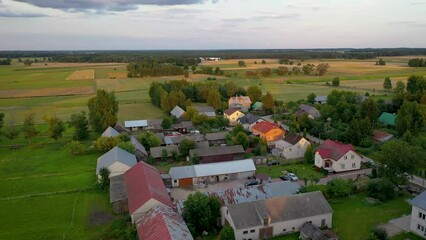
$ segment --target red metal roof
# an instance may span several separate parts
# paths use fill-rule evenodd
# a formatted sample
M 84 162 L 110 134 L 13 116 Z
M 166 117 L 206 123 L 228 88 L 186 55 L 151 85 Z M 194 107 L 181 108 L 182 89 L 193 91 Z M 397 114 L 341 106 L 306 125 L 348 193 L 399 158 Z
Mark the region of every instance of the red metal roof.
M 279 124 L 277 123 L 273 123 L 266 121 L 262 121 L 253 126 L 252 129 L 254 129 L 260 132 L 265 134 L 274 129 L 278 129 L 279 128 Z
M 377 130 L 374 130 L 373 133 L 373 139 L 380 142 L 384 142 L 387 141 L 393 137 L 393 135 L 389 133 Z
M 345 154 L 350 150 L 355 151 L 352 145 L 350 144 L 344 144 L 332 141 L 333 140 L 328 139 L 322 143 L 317 149 L 317 151 L 323 159 L 327 158 L 332 159 L 336 161 L 338 160 Z
M 130 214 L 134 213 L 138 209 L 151 199 L 154 199 L 168 206 L 173 207 L 172 203 L 162 179 L 159 171 L 155 168 L 143 162 L 140 162 L 131 168 L 125 173 L 126 190 L 128 199 L 128 205 Z

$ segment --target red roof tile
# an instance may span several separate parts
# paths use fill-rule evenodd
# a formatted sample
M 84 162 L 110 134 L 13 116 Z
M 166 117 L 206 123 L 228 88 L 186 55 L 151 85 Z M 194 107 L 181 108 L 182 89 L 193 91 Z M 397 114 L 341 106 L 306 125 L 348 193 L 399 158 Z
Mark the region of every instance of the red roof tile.
M 344 144 L 332 141 L 333 140 L 328 139 L 322 143 L 317 149 L 317 151 L 323 159 L 328 158 L 332 159 L 336 161 L 338 160 L 345 154 L 350 150 L 355 151 L 352 145 L 350 144 Z
M 172 203 L 162 179 L 159 171 L 155 168 L 143 162 L 139 162 L 139 163 L 135 165 L 125 173 L 126 190 L 128 199 L 128 205 L 130 214 L 134 213 L 138 209 L 151 199 L 154 199 L 168 206 L 173 207 Z
M 266 121 L 262 121 L 253 126 L 252 129 L 258 130 L 257 131 L 265 134 L 274 129 L 280 128 L 278 123 L 273 123 Z

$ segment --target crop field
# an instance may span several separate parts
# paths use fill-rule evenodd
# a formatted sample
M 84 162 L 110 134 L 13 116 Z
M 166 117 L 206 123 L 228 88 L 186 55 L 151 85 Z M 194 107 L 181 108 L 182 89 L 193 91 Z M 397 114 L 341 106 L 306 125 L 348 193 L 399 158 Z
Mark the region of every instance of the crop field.
M 127 78 L 128 73 L 126 72 L 112 72 L 108 74 L 110 79 L 122 79 Z
M 77 70 L 75 71 L 66 78 L 66 80 L 92 80 L 95 78 L 95 74 L 93 69 L 88 69 L 86 70 Z

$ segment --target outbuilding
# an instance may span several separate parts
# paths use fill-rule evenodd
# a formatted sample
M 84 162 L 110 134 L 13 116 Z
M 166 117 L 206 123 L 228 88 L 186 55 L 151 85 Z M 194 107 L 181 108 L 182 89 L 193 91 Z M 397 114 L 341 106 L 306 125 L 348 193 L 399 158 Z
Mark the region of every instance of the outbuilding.
M 244 158 L 244 152 L 245 154 L 243 147 L 240 145 L 234 145 L 232 146 L 225 146 L 213 147 L 201 148 L 191 149 L 189 153 L 189 155 L 191 158 L 195 157 L 199 158 L 199 162 L 204 164 L 205 163 L 223 162 L 225 161 L 240 160 Z
M 110 172 L 109 176 L 110 178 L 114 176 L 123 174 L 129 169 L 137 163 L 135 155 L 132 154 L 118 147 L 115 147 L 97 159 L 97 163 L 96 174 L 100 179 L 100 170 L 103 168 L 107 168 Z

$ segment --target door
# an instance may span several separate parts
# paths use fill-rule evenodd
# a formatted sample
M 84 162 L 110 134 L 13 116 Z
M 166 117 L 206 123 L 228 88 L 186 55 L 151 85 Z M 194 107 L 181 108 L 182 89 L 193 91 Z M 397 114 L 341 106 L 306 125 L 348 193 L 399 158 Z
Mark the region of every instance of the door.
M 272 226 L 270 227 L 263 228 L 259 230 L 259 238 L 262 239 L 267 239 L 272 238 L 273 234 L 273 228 Z
M 321 222 L 321 228 L 326 227 L 326 219 L 322 219 Z
M 180 187 L 193 185 L 193 179 L 191 178 L 182 178 L 184 179 L 179 179 L 179 185 Z

